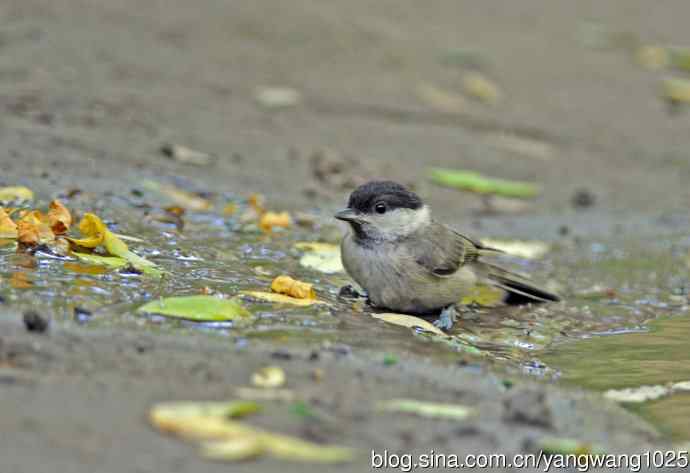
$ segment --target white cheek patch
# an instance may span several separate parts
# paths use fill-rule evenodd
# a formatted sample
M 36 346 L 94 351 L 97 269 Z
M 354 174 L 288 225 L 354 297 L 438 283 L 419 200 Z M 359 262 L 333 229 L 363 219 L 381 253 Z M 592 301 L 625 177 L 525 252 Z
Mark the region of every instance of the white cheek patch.
M 402 208 L 393 210 L 381 215 L 374 215 L 373 223 L 376 227 L 384 236 L 389 235 L 392 237 L 396 237 L 409 234 L 430 222 L 430 213 L 428 207 L 424 206 L 417 210 Z

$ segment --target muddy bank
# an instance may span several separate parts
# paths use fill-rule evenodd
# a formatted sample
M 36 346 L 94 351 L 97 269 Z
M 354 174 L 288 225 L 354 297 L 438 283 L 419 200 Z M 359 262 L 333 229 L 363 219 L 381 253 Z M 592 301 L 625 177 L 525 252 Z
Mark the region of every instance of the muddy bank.
M 69 471 L 161 471 L 225 471 L 227 466 L 200 461 L 193 448 L 154 432 L 145 419 L 151 404 L 164 400 L 223 400 L 231 397 L 235 387 L 246 386 L 253 371 L 266 364 L 283 366 L 287 374 L 289 388 L 325 416 L 318 420 L 295 417 L 284 403 L 266 401 L 266 411 L 250 423 L 321 442 L 351 445 L 363 453 L 354 464 L 338 467 L 337 471 L 360 471 L 367 466 L 370 449 L 422 453 L 429 450 L 459 454 L 528 451 L 542 436 L 587 439 L 611 452 L 643 450 L 662 443 L 657 435 L 634 416 L 589 394 L 565 391 L 535 383 L 519 382 L 512 386 L 478 366 L 436 363 L 404 356 L 395 366 L 385 366 L 378 353 L 310 346 L 282 348 L 254 341 L 242 345 L 232 338 L 189 333 L 185 337 L 116 330 L 79 329 L 54 322 L 47 334 L 28 333 L 19 315 L 3 307 L 0 344 L 3 425 L 8 435 L 1 446 L 4 466 L 11 472 L 35 471 L 47 468 Z M 476 416 L 462 422 L 427 420 L 396 414 L 383 414 L 372 410 L 374 401 L 403 397 L 464 404 L 478 410 Z M 238 466 L 249 471 L 277 468 L 276 460 Z M 305 465 L 280 463 L 280 468 L 302 472 Z M 314 381 L 313 370 L 324 372 L 319 382 Z

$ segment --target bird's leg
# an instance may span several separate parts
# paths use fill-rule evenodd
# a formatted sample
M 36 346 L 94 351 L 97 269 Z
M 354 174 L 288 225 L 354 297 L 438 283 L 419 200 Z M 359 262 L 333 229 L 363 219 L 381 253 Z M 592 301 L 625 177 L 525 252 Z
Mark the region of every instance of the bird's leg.
M 439 317 L 433 324 L 437 327 L 443 330 L 448 331 L 452 328 L 454 324 L 458 317 L 458 312 L 456 308 L 456 304 L 451 304 L 443 309 Z

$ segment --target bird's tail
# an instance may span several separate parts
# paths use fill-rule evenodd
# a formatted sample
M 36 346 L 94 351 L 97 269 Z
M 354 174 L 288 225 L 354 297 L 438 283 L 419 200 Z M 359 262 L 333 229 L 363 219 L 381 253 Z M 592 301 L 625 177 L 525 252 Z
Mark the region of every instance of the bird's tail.
M 498 266 L 488 263 L 483 263 L 486 271 L 487 282 L 508 292 L 505 302 L 509 304 L 522 304 L 532 302 L 550 302 L 561 301 L 560 297 L 546 290 L 536 286 L 523 276 L 506 270 Z

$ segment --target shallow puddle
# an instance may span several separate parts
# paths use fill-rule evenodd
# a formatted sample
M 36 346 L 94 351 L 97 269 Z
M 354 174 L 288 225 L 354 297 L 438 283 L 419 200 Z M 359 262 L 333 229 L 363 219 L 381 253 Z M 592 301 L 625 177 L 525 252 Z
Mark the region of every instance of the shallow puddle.
M 295 228 L 269 236 L 235 219 L 212 213 L 187 215 L 183 231 L 154 217 L 163 210 L 132 198 L 125 205 L 119 200 L 100 212 L 114 232 L 142 238 L 146 243 L 130 244 L 134 251 L 159 265 L 166 273 L 160 278 L 100 267 L 39 252 L 34 256 L 17 252 L 13 241 L 0 245 L 0 296 L 19 310 L 31 308 L 52 313 L 58 323 L 108 326 L 180 333 L 197 328 L 218 336 L 228 336 L 240 347 L 261 339 L 279 346 L 329 345 L 335 350 L 364 350 L 375 353 L 423 356 L 442 363 L 486 360 L 497 370 L 508 373 L 527 373 L 596 390 L 690 380 L 690 357 L 686 348 L 690 333 L 687 301 L 688 271 L 685 260 L 690 243 L 687 238 L 669 238 L 650 247 L 650 242 L 558 242 L 542 262 L 513 260 L 511 265 L 540 279 L 558 282 L 567 301 L 561 304 L 467 310 L 449 338 L 411 331 L 373 319 L 363 300 L 339 299 L 339 288 L 350 281 L 345 274 L 325 274 L 299 265 L 303 251 L 294 248 L 297 241 L 333 240 L 334 228 L 328 224 L 314 229 Z M 135 308 L 158 297 L 214 293 L 232 296 L 244 290 L 269 291 L 271 280 L 282 273 L 314 284 L 318 296 L 329 304 L 306 307 L 279 306 L 245 297 L 244 304 L 256 316 L 250 325 L 234 328 L 232 323 L 197 323 L 135 315 Z M 675 438 L 690 438 L 690 429 L 673 412 L 690 410 L 690 395 L 676 395 L 635 408 Z M 244 203 L 236 201 L 239 216 Z

